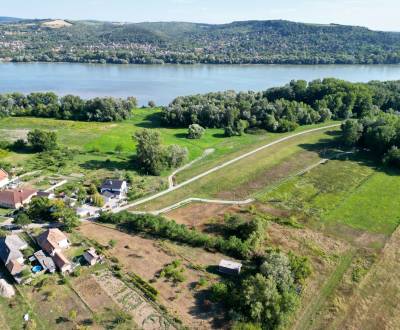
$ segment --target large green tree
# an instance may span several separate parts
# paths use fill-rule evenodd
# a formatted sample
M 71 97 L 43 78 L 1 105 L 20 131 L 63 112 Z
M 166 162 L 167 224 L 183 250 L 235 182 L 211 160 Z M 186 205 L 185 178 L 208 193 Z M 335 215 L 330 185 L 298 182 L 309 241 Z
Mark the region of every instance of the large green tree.
M 57 142 L 57 135 L 55 132 L 49 131 L 45 131 L 37 129 L 34 130 L 29 132 L 27 137 L 28 141 L 32 148 L 36 151 L 42 152 L 43 151 L 50 151 L 55 149 L 58 147 Z

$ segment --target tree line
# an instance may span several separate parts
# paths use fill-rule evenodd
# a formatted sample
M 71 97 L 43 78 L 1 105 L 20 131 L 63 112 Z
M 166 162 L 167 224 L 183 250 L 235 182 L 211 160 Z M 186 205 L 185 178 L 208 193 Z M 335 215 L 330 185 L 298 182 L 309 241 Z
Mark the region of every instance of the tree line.
M 85 100 L 78 96 L 68 95 L 61 97 L 51 92 L 25 94 L 18 93 L 0 94 L 0 117 L 17 116 L 27 116 L 85 121 L 102 122 L 120 121 L 131 118 L 132 111 L 137 105 L 137 100 L 132 97 L 124 99 L 110 97 L 96 98 Z
M 332 119 L 339 120 L 351 118 L 360 118 L 381 110 L 385 112 L 400 110 L 400 82 L 385 82 L 353 83 L 331 78 L 320 80 L 315 80 L 308 83 L 302 80 L 293 81 L 282 87 L 273 88 L 259 92 L 238 92 L 231 91 L 179 97 L 163 108 L 163 121 L 167 126 L 186 127 L 193 124 L 197 124 L 203 127 L 212 127 L 225 128 L 226 135 L 239 135 L 244 131 L 254 129 L 262 129 L 272 132 L 282 132 L 294 130 L 298 125 L 314 124 Z

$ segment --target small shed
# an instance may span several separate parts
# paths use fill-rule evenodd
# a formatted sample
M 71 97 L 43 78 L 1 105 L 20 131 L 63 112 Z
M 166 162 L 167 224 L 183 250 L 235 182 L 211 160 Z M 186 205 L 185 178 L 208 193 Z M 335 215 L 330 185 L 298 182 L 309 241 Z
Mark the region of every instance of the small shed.
M 56 267 L 52 258 L 46 255 L 43 251 L 44 250 L 41 250 L 34 253 L 34 256 L 45 272 L 46 271 L 50 271 L 48 272 L 53 273 L 56 271 Z
M 93 247 L 91 247 L 91 248 L 84 252 L 84 258 L 88 263 L 88 264 L 92 266 L 96 264 L 100 259 L 100 256 L 98 255 Z
M 233 275 L 239 275 L 241 271 L 242 265 L 241 263 L 236 262 L 222 259 L 219 264 L 219 272 L 224 274 Z

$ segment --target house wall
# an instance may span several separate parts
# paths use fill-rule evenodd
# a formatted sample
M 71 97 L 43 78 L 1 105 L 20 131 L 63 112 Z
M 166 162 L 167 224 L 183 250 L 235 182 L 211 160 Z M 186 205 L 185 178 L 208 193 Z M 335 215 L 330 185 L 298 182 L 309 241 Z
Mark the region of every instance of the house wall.
M 1 188 L 8 184 L 9 183 L 9 179 L 8 178 L 4 178 L 6 179 L 0 180 L 0 188 Z

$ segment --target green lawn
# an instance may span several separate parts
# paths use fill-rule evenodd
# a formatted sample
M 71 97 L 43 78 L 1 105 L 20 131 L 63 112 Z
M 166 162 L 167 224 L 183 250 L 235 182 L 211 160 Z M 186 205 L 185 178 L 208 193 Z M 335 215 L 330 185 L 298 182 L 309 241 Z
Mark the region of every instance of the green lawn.
M 347 160 L 331 160 L 327 164 L 321 165 L 302 176 L 293 178 L 285 182 L 273 190 L 258 196 L 259 201 L 273 204 L 278 207 L 294 211 L 307 223 L 318 228 L 329 227 L 334 228 L 337 224 L 357 230 L 365 231 L 375 234 L 390 235 L 398 225 L 400 218 L 400 197 L 397 192 L 400 185 L 400 177 L 397 173 L 387 172 L 383 169 L 378 167 L 365 155 L 355 154 Z

